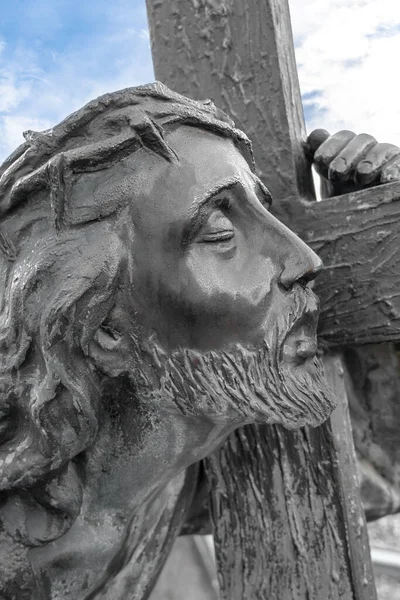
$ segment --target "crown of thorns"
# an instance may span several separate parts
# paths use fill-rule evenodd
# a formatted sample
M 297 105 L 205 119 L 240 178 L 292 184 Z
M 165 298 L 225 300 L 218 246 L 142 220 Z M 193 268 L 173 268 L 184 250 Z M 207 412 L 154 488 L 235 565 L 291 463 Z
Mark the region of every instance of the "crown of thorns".
M 163 126 L 178 123 L 200 127 L 233 139 L 238 145 L 254 171 L 254 161 L 250 141 L 244 133 L 235 128 L 234 122 L 210 100 L 195 101 L 172 91 L 160 82 L 155 83 L 126 89 L 100 96 L 69 116 L 53 128 L 42 132 L 27 131 L 23 134 L 26 141 L 16 149 L 0 167 L 0 220 L 30 194 L 46 188 L 50 190 L 50 202 L 56 228 L 60 229 L 63 225 L 64 209 L 68 200 L 68 194 L 73 181 L 73 174 L 91 172 L 110 167 L 142 146 L 173 163 L 179 159 L 164 140 Z M 11 262 L 17 258 L 17 248 L 0 227 L 0 249 Z

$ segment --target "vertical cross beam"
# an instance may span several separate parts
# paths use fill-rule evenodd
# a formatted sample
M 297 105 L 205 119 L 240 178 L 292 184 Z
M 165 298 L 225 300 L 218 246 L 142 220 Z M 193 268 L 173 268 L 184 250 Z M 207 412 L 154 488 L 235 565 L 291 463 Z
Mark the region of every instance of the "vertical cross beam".
M 287 3 L 280 0 L 252 0 L 244 2 L 237 0 L 147 0 L 147 4 L 154 69 L 157 78 L 175 91 L 198 100 L 209 98 L 234 119 L 236 126 L 244 131 L 252 141 L 258 174 L 269 185 L 272 195 L 277 199 L 299 194 L 307 197 L 313 194 L 310 170 L 302 149 L 305 130 Z
M 373 582 L 365 523 L 358 495 L 355 459 L 340 357 L 332 357 L 325 363 L 327 375 L 338 396 L 339 406 L 330 422 L 319 428 L 290 432 L 276 426 L 246 427 L 234 433 L 219 452 L 207 460 L 207 468 L 213 484 L 212 512 L 221 595 L 226 600 L 249 598 L 276 600 L 304 600 L 308 598 L 330 600 L 376 600 L 376 594 Z M 282 200 L 291 197 L 313 198 L 310 169 L 303 152 L 305 132 L 287 0 L 147 0 L 153 59 L 156 77 L 174 90 L 195 99 L 210 98 L 231 116 L 252 141 L 258 173 L 275 197 L 275 214 L 286 221 L 290 220 Z

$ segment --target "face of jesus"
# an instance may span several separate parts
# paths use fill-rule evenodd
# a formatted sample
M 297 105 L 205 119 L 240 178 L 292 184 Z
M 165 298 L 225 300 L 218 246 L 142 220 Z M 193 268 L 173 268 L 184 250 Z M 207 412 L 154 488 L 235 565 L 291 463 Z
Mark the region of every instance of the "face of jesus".
M 167 141 L 179 157 L 179 163 L 168 163 L 156 156 L 147 159 L 142 191 L 131 207 L 134 232 L 132 248 L 135 314 L 149 338 L 158 344 L 152 359 L 152 368 L 159 371 L 159 393 L 182 394 L 181 402 L 189 412 L 198 409 L 226 413 L 232 408 L 246 422 L 254 420 L 283 423 L 289 427 L 320 423 L 327 417 L 333 405 L 325 384 L 316 351 L 317 300 L 307 285 L 321 267 L 320 259 L 300 239 L 269 213 L 270 195 L 231 140 L 194 128 L 184 126 L 167 136 Z M 177 382 L 171 379 L 171 372 L 181 371 L 182 379 L 197 381 L 191 388 L 192 398 L 183 398 L 185 391 L 177 392 Z M 290 395 L 294 407 L 285 408 L 283 399 Z M 267 404 L 274 414 L 266 414 Z

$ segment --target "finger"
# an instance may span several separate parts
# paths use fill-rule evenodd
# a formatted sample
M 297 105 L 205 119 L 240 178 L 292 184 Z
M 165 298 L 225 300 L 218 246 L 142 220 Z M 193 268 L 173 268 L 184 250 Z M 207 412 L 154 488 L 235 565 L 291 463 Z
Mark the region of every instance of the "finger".
M 377 180 L 380 176 L 380 172 L 383 166 L 390 160 L 400 154 L 400 149 L 396 146 L 392 144 L 379 143 L 369 150 L 361 162 L 356 166 L 355 173 L 355 178 L 356 182 L 362 185 L 367 185 Z
M 315 153 L 314 157 L 314 161 L 317 172 L 324 178 L 328 178 L 328 172 L 329 166 L 332 161 L 355 136 L 355 133 L 347 130 L 343 130 L 331 136 L 324 142 L 321 145 Z
M 382 169 L 380 179 L 382 183 L 388 183 L 393 181 L 400 180 L 400 154 L 394 158 L 384 165 Z
M 305 147 L 305 151 L 307 156 L 310 160 L 314 160 L 314 155 L 316 151 L 326 139 L 330 137 L 330 135 L 328 131 L 324 129 L 316 129 L 311 132 L 306 141 Z
M 361 134 L 355 136 L 339 153 L 330 164 L 328 170 L 328 178 L 332 183 L 345 182 L 354 176 L 355 167 L 365 156 L 371 148 L 375 146 L 377 142 L 375 138 L 366 134 Z

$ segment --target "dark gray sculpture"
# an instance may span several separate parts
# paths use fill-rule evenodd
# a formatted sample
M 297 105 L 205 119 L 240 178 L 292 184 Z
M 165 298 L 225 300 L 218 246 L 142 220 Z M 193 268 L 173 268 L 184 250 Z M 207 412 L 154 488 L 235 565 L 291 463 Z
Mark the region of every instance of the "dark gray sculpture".
M 5 599 L 147 598 L 174 540 L 193 513 L 199 494 L 199 461 L 213 451 L 238 426 L 250 423 L 280 423 L 289 428 L 322 424 L 334 406 L 316 351 L 317 300 L 308 284 L 322 266 L 318 257 L 295 235 L 268 212 L 271 196 L 255 174 L 250 141 L 211 101 L 194 102 L 158 83 L 104 95 L 45 133 L 26 132 L 26 141 L 1 167 L 0 192 L 0 418 L 1 447 L 0 466 L 0 588 Z M 325 142 L 316 155 L 317 165 L 334 184 L 350 180 L 368 150 L 365 140 L 343 131 Z M 333 162 L 342 151 L 350 167 L 335 171 Z
M 250 142 L 212 102 L 194 102 L 157 83 L 104 95 L 45 133 L 26 132 L 26 142 L 1 166 L 1 197 L 1 435 L 1 587 L 4 598 L 146 598 L 193 501 L 198 479 L 198 461 L 217 447 L 236 426 L 253 422 L 281 423 L 290 428 L 323 423 L 334 406 L 316 352 L 317 300 L 308 285 L 321 266 L 316 254 L 267 211 L 271 197 L 255 174 Z

